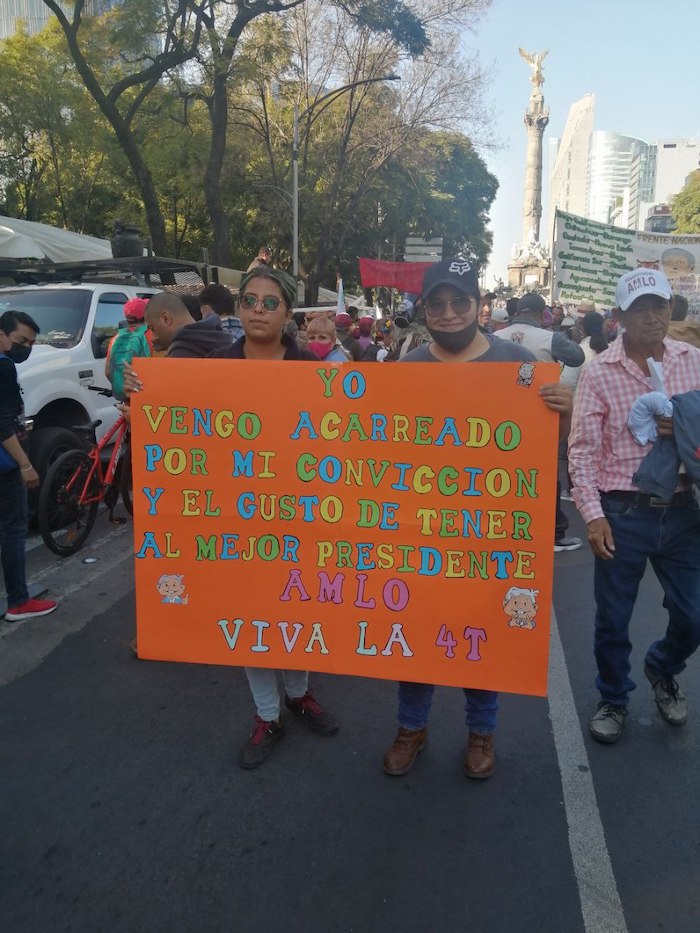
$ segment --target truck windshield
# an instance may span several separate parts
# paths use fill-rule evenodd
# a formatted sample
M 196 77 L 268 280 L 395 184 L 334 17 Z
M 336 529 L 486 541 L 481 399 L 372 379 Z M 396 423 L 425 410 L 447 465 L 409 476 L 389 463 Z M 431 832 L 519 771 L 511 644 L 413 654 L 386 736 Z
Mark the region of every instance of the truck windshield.
M 7 311 L 24 311 L 32 317 L 40 329 L 36 344 L 44 344 L 59 348 L 70 348 L 75 346 L 82 337 L 87 319 L 92 293 L 90 289 L 53 289 L 45 287 L 22 290 L 0 290 L 0 313 Z

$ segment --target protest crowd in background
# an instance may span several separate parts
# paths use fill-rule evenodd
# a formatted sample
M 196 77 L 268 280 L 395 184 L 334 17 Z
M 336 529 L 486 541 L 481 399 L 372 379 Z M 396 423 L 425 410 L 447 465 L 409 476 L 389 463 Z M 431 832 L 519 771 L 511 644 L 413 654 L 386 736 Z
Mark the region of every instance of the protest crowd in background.
M 615 309 L 601 309 L 590 299 L 565 307 L 557 303 L 550 306 L 535 292 L 501 302 L 495 293 L 481 294 L 477 275 L 466 260 L 445 259 L 427 268 L 419 292 L 404 293 L 397 303 L 380 308 L 343 300 L 334 308 L 295 309 L 298 283 L 287 273 L 275 267 L 269 247 L 262 247 L 242 278 L 237 301 L 224 286 L 209 285 L 195 298 L 166 293 L 127 303 L 127 324 L 110 346 L 106 369 L 118 397 L 130 400 L 143 388 L 136 357 L 157 354 L 170 358 L 277 361 L 323 361 L 334 364 L 414 362 L 481 363 L 510 361 L 558 363 L 561 380 L 541 387 L 541 404 L 558 414 L 561 449 L 553 551 L 574 551 L 582 548 L 582 539 L 567 535 L 568 520 L 561 507 L 561 497 L 573 501 L 584 519 L 595 562 L 593 640 L 600 702 L 589 726 L 594 740 L 610 744 L 622 736 L 631 690 L 629 627 L 640 581 L 649 559 L 662 585 L 669 618 L 666 630 L 646 651 L 644 669 L 661 715 L 673 728 L 684 724 L 687 714 L 685 697 L 676 679 L 700 642 L 700 515 L 692 484 L 699 479 L 686 453 L 699 447 L 692 416 L 700 409 L 700 339 L 696 322 L 687 320 L 687 303 L 674 295 L 663 271 L 633 270 L 620 278 Z M 3 505 L 0 517 L 3 565 L 10 601 L 9 620 L 52 612 L 55 602 L 29 600 L 20 554 L 26 533 L 26 490 L 36 479 L 20 443 L 13 334 L 17 321 L 3 315 L 0 337 L 0 371 L 4 373 L 0 415 L 2 452 L 13 460 L 0 478 Z M 309 688 L 308 671 L 282 671 L 283 692 L 275 670 L 245 667 L 256 712 L 253 729 L 240 750 L 241 767 L 258 768 L 284 735 L 283 708 L 318 735 L 333 736 L 340 724 Z M 397 776 L 407 773 L 426 744 L 433 685 L 403 681 L 398 688 L 398 733 L 384 755 L 384 772 Z M 465 688 L 466 747 L 463 768 L 469 778 L 484 779 L 494 774 L 498 693 Z M 645 468 L 645 456 L 662 444 L 669 484 L 663 490 Z

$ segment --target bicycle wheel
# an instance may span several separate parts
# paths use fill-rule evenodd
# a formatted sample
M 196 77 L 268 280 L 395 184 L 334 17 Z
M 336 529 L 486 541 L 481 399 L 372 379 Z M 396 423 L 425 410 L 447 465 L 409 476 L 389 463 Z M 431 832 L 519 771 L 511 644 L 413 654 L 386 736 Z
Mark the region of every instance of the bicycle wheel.
M 38 506 L 39 528 L 45 544 L 53 552 L 61 556 L 68 556 L 79 550 L 86 540 L 94 524 L 98 509 L 98 501 L 81 505 L 80 498 L 92 465 L 92 459 L 83 451 L 67 451 L 56 459 L 49 469 L 41 489 Z
M 123 449 L 119 465 L 119 487 L 124 505 L 129 515 L 133 515 L 133 483 L 132 470 L 131 447 L 130 440 L 126 440 Z

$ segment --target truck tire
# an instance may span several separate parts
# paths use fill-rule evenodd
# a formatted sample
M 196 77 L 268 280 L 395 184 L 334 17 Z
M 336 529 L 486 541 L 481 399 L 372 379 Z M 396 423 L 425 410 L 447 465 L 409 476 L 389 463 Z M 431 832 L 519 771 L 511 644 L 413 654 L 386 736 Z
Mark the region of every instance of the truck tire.
M 85 450 L 85 445 L 77 434 L 68 428 L 60 427 L 38 428 L 30 433 L 30 456 L 31 462 L 41 479 L 45 476 L 48 468 L 54 460 L 63 453 L 69 450 Z

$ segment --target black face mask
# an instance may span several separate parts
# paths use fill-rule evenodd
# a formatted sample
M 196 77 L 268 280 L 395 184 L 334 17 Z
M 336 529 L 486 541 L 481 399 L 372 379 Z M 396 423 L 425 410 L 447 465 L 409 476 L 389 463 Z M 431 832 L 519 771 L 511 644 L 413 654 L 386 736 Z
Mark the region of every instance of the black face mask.
M 458 331 L 442 331 L 427 327 L 427 329 L 432 339 L 441 347 L 449 352 L 458 353 L 464 350 L 471 344 L 475 337 L 478 329 L 478 318 L 476 318 L 466 327 Z
M 17 364 L 24 362 L 29 356 L 31 352 L 31 346 L 24 345 L 13 342 L 12 341 L 11 346 L 6 355 L 14 362 Z

